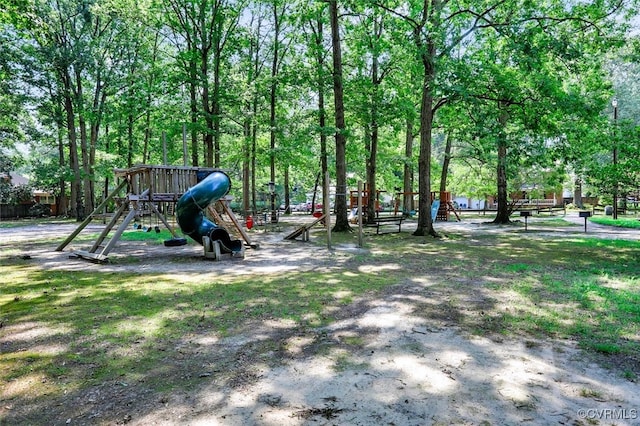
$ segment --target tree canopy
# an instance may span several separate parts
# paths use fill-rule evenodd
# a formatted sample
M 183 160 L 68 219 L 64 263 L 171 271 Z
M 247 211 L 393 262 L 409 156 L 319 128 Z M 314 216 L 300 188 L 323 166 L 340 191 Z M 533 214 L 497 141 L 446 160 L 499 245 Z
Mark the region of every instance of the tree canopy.
M 165 145 L 167 163 L 224 168 L 241 185 L 233 185 L 244 212 L 254 210 L 267 181 L 275 182 L 284 203 L 302 202 L 328 170 L 334 183 L 338 231 L 346 229 L 348 191 L 363 179 L 370 191 L 419 192 L 417 235 L 437 235 L 429 213 L 436 182 L 468 198 L 496 197 L 498 204 L 496 223 L 509 221 L 509 196 L 531 183 L 556 189 L 586 184 L 596 195 L 631 194 L 640 186 L 638 172 L 638 86 L 640 41 L 633 27 L 639 6 L 636 0 L 596 1 L 527 0 L 405 1 L 194 0 L 146 1 L 116 0 L 58 1 L 22 0 L 9 2 L 0 12 L 0 159 L 11 158 L 28 146 L 24 167 L 39 184 L 59 194 L 62 204 L 57 211 L 81 219 L 99 202 L 103 185 L 109 186 L 113 167 L 129 167 L 137 163 L 162 164 Z M 617 98 L 619 115 L 613 124 L 611 100 Z M 183 158 L 183 139 L 188 142 L 188 158 Z M 614 145 L 619 161 L 611 161 Z M 373 201 L 366 208 L 372 217 Z

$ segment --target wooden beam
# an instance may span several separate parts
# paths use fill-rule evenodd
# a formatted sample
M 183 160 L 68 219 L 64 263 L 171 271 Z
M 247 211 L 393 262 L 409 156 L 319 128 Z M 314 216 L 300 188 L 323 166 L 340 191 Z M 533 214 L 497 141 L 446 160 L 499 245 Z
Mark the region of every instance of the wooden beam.
M 89 251 L 91 253 L 95 253 L 100 245 L 104 240 L 108 234 L 115 225 L 120 217 L 123 213 L 125 209 L 129 206 L 129 202 L 124 202 L 118 209 L 110 221 L 101 233 L 98 238 Z
M 130 210 L 125 218 L 116 231 L 114 235 L 109 242 L 105 247 L 100 254 L 106 258 L 108 254 L 118 241 L 122 234 L 136 214 L 136 210 Z
M 303 234 L 307 236 L 305 238 L 303 235 L 303 241 L 308 240 L 308 230 L 318 223 L 326 218 L 326 214 L 319 217 L 311 223 L 307 225 L 304 225 L 298 228 L 288 235 L 283 238 L 286 240 L 292 240 Z
M 104 263 L 108 262 L 108 261 L 107 257 L 100 254 L 92 253 L 85 251 L 78 250 L 73 252 L 73 255 L 80 257 L 84 259 L 99 263 Z
M 120 184 L 110 193 L 78 227 L 75 231 L 56 248 L 56 251 L 62 251 L 93 219 L 94 215 L 98 214 L 110 200 L 114 198 L 117 193 L 127 185 L 127 180 L 122 180 Z
M 243 228 L 239 222 L 226 202 L 222 201 L 219 201 L 222 206 L 224 211 L 229 217 L 240 234 L 247 244 L 248 245 L 253 248 L 257 247 L 257 245 L 253 244 L 249 236 Z

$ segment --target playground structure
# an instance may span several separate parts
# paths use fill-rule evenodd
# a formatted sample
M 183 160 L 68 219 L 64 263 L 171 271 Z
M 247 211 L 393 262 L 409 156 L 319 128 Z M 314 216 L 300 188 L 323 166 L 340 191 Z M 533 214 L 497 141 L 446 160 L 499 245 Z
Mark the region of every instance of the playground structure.
M 297 228 L 292 232 L 284 237 L 284 240 L 294 240 L 298 237 L 301 237 L 302 241 L 309 241 L 309 232 L 312 227 L 319 223 L 325 225 L 326 214 L 319 212 L 313 216 L 315 220 L 308 224 L 301 226 Z
M 98 237 L 88 251 L 74 250 L 74 256 L 97 262 L 108 262 L 108 256 L 130 224 L 147 212 L 154 215 L 168 229 L 173 237 L 165 242 L 166 247 L 186 244 L 186 240 L 180 237 L 161 211 L 175 211 L 178 224 L 184 233 L 204 247 L 205 257 L 219 260 L 224 257 L 244 257 L 244 246 L 240 240 L 232 240 L 228 230 L 235 230 L 244 240 L 248 246 L 255 247 L 229 207 L 226 195 L 230 188 L 230 178 L 219 169 L 192 167 L 139 165 L 128 169 L 114 169 L 114 175 L 119 182 L 116 187 L 73 232 L 55 250 L 62 251 L 87 225 L 97 218 L 104 216 L 105 207 L 112 201 L 117 202 L 117 208 Z M 114 232 L 110 239 L 106 239 L 115 227 Z M 125 197 L 118 197 L 126 189 Z M 161 203 L 165 208 L 159 209 Z M 223 219 L 223 215 L 229 219 Z
M 358 207 L 358 196 L 359 190 L 351 190 L 350 193 L 349 205 L 349 209 L 352 210 Z M 363 190 L 361 195 L 362 203 L 363 207 L 367 206 L 369 202 L 369 195 L 370 191 L 365 186 Z M 380 206 L 379 197 L 381 193 L 387 191 L 376 190 L 376 197 L 374 207 L 376 214 L 380 211 Z
M 438 221 L 450 221 L 450 214 L 453 213 L 458 221 L 462 221 L 454 206 L 451 193 L 447 191 L 438 191 L 440 192 L 433 191 L 431 194 L 432 212 L 432 219 Z M 400 209 L 401 201 L 401 197 L 412 197 L 420 194 L 416 192 L 397 192 L 395 200 L 394 214 L 398 214 Z M 404 214 L 408 212 L 403 212 Z
M 431 192 L 431 200 L 432 204 L 436 199 L 440 201 L 436 217 L 436 221 L 449 221 L 450 217 L 450 213 L 453 213 L 458 221 L 461 221 L 461 219 L 457 212 L 453 203 L 451 193 L 447 191 L 441 191 L 439 192 Z

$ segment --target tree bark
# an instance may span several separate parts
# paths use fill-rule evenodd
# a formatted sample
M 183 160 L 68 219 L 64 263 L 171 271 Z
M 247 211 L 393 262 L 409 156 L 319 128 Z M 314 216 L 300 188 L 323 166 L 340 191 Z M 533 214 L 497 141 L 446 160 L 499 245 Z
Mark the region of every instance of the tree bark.
M 372 89 L 373 93 L 371 98 L 370 121 L 370 139 L 368 144 L 368 156 L 366 162 L 366 177 L 369 195 L 367 201 L 367 212 L 366 217 L 368 223 L 373 223 L 376 215 L 377 188 L 376 181 L 377 164 L 376 166 L 379 133 L 378 120 L 378 104 L 379 98 L 378 94 L 381 81 L 379 77 L 379 59 L 375 47 L 373 51 L 371 75 Z M 376 19 L 374 22 L 374 32 L 376 38 L 380 36 L 381 27 Z
M 201 56 L 200 61 L 200 82 L 202 89 L 202 102 L 205 125 L 205 131 L 203 143 L 205 154 L 205 167 L 214 167 L 214 148 L 213 133 L 215 132 L 214 127 L 213 112 L 212 102 L 215 102 L 210 95 L 209 91 L 208 70 L 209 67 L 208 62 L 209 59 L 208 50 L 202 47 L 200 51 Z M 204 45 L 205 40 L 201 41 Z
M 440 182 L 440 192 L 446 192 L 447 184 L 448 170 L 451 158 L 451 154 L 452 144 L 450 135 L 447 135 L 446 138 L 444 156 Z
M 57 216 L 66 216 L 68 213 L 68 200 L 66 191 L 67 187 L 66 182 L 64 176 L 61 176 L 58 184 L 60 193 L 56 201 L 56 208 Z M 58 131 L 58 144 L 59 164 L 61 171 L 67 166 L 65 156 L 65 150 L 64 139 L 62 135 L 62 123 L 57 123 L 59 124 Z M 56 113 L 56 118 L 58 115 Z
M 220 153 L 221 149 L 220 145 L 221 133 L 220 131 L 221 123 L 221 55 L 222 51 L 221 42 L 217 34 L 216 45 L 216 54 L 214 58 L 214 83 L 212 104 L 213 138 L 213 166 L 219 168 L 221 164 L 221 160 Z
M 127 167 L 130 168 L 133 166 L 133 153 L 135 148 L 134 145 L 133 129 L 134 123 L 134 118 L 130 111 L 127 115 Z
M 87 213 L 93 211 L 92 174 L 92 169 L 89 157 L 89 145 L 87 132 L 86 113 L 84 106 L 84 95 L 81 72 L 79 68 L 75 68 L 75 91 L 74 95 L 77 115 L 78 115 L 78 126 L 80 133 L 81 164 L 82 174 L 81 178 L 83 182 L 82 186 L 83 194 L 83 211 L 80 217 L 82 220 Z
M 508 201 L 508 194 L 507 175 L 506 171 L 508 144 L 506 133 L 504 129 L 508 120 L 508 116 L 506 112 L 502 112 L 500 116 L 499 121 L 501 128 L 498 135 L 497 150 L 498 157 L 497 160 L 497 215 L 493 222 L 496 224 L 505 224 L 510 223 L 510 218 L 511 210 Z
M 289 166 L 288 163 L 285 167 L 284 174 L 284 204 L 286 209 L 285 213 L 289 213 L 288 206 L 290 206 L 290 175 Z
M 318 15 L 317 22 L 317 30 L 315 34 L 316 54 L 316 81 L 318 93 L 318 119 L 320 131 L 320 160 L 322 183 L 322 187 L 326 189 L 326 174 L 328 169 L 327 146 L 326 123 L 325 97 L 324 70 L 323 24 L 322 17 Z M 330 206 L 324 206 L 328 209 Z
M 198 167 L 199 163 L 199 143 L 197 133 L 198 110 L 197 103 L 197 64 L 193 55 L 190 55 L 188 67 L 189 75 L 189 88 L 190 110 L 190 115 L 191 127 L 190 131 L 191 143 L 191 149 L 192 167 Z M 190 42 L 188 42 L 188 49 L 190 52 L 193 48 Z
M 332 230 L 335 232 L 343 232 L 351 230 L 348 221 L 348 213 L 346 193 L 347 192 L 346 177 L 346 138 L 345 134 L 346 130 L 345 121 L 343 83 L 341 50 L 337 4 L 337 0 L 329 0 L 333 59 L 333 77 L 336 135 L 335 133 L 336 155 L 336 183 L 335 206 L 336 222 Z
M 434 229 L 431 214 L 431 171 L 430 167 L 433 120 L 433 102 L 432 86 L 435 80 L 435 47 L 433 41 L 429 40 L 424 46 L 418 45 L 421 51 L 422 63 L 424 72 L 420 114 L 420 150 L 418 164 L 419 195 L 418 210 L 418 222 L 416 230 L 412 235 L 419 236 L 425 236 L 427 235 L 438 236 Z
M 68 73 L 64 73 L 63 80 L 65 89 L 64 100 L 64 106 L 66 115 L 67 131 L 69 146 L 69 163 L 74 176 L 71 185 L 71 214 L 75 217 L 78 222 L 84 220 L 84 208 L 82 196 L 82 184 L 78 154 L 77 138 L 75 122 L 75 116 L 73 102 L 71 96 L 70 77 Z
M 250 195 L 251 157 L 251 120 L 249 112 L 251 107 L 250 101 L 247 101 L 245 107 L 246 114 L 243 121 L 243 143 L 242 147 L 243 151 L 242 160 L 242 204 L 243 216 L 248 216 L 250 209 Z
M 584 208 L 582 201 L 582 181 L 579 177 L 575 179 L 574 184 L 574 191 L 573 202 L 574 206 L 575 206 L 581 209 Z
M 274 30 L 274 44 L 271 68 L 271 79 L 269 99 L 270 99 L 270 152 L 269 156 L 270 164 L 270 179 L 274 184 L 276 181 L 275 165 L 276 145 L 277 132 L 276 111 L 276 106 L 278 83 L 277 81 L 278 75 L 279 54 L 280 16 L 277 11 L 277 6 L 275 2 L 273 8 Z M 270 205 L 272 222 L 277 219 L 276 213 L 275 198 L 271 193 Z
M 413 119 L 409 117 L 406 121 L 405 148 L 405 158 L 403 176 L 403 190 L 404 194 L 403 199 L 403 213 L 408 214 L 415 209 L 413 195 L 413 142 L 414 138 L 413 127 Z

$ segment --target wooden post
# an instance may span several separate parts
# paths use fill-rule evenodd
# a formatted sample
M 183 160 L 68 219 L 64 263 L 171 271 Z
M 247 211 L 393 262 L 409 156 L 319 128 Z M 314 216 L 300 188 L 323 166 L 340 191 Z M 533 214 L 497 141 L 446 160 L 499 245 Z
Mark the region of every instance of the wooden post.
M 331 220 L 329 194 L 329 186 L 330 180 L 329 172 L 326 172 L 325 179 L 325 186 L 323 189 L 323 200 L 325 215 L 325 221 L 327 232 L 327 247 L 330 251 L 332 249 L 331 238 Z
M 119 240 L 121 236 L 130 223 L 134 218 L 136 214 L 136 209 L 131 209 L 123 221 L 120 225 L 116 230 L 113 236 L 109 241 L 100 254 L 100 255 L 106 257 Z M 140 198 L 149 196 L 150 191 L 151 190 L 147 189 L 140 194 Z
M 103 230 L 94 244 L 89 251 L 91 253 L 95 253 L 113 227 L 114 227 L 117 222 L 122 214 L 124 213 L 125 209 L 129 207 L 129 203 L 124 201 L 114 214 L 111 220 L 107 226 Z
M 166 133 L 164 130 L 162 133 L 163 157 L 163 165 L 167 165 L 168 164 L 167 155 L 167 148 Z
M 98 213 L 117 193 L 127 185 L 127 180 L 123 179 L 114 191 L 108 196 L 96 207 L 92 213 L 85 218 L 85 219 L 68 238 L 63 241 L 55 250 L 58 251 L 62 251 L 93 219 L 94 215 Z
M 259 245 L 252 243 L 250 238 L 247 232 L 243 228 L 235 216 L 225 200 L 217 200 L 222 206 L 224 211 L 230 219 L 247 244 L 248 245 L 253 248 L 257 248 Z
M 101 256 L 106 257 L 111 250 L 116 244 L 124 231 L 128 226 L 131 221 L 135 217 L 136 211 L 131 209 L 123 221 L 120 225 L 116 230 L 113 236 L 109 241 L 100 254 Z
M 358 229 L 358 247 L 363 248 L 363 225 L 362 202 L 362 198 L 363 182 L 358 180 L 358 198 L 357 207 Z
M 187 157 L 188 155 L 187 148 L 187 139 L 186 124 L 183 124 L 183 165 L 187 167 L 188 163 Z

